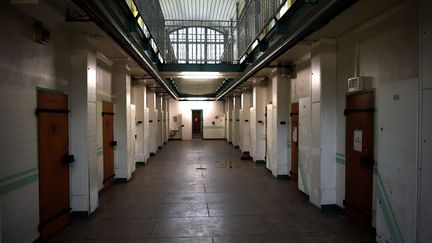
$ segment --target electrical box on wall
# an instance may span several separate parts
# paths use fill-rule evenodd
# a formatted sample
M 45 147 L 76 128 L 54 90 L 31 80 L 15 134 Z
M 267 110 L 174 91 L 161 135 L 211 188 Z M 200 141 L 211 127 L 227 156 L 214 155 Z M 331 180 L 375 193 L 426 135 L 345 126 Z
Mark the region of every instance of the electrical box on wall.
M 363 91 L 364 89 L 364 79 L 361 77 L 351 77 L 353 78 L 348 78 L 348 92 L 354 92 Z

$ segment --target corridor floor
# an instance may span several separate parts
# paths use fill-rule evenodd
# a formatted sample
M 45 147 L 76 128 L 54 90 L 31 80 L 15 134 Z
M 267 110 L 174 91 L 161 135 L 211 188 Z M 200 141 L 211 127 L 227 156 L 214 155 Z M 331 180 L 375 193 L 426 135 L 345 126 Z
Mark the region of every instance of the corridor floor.
M 264 165 L 257 165 L 250 161 L 240 161 L 240 152 L 224 141 L 216 140 L 193 140 L 189 141 L 171 141 L 143 166 L 137 168 L 132 179 L 128 183 L 116 185 L 101 195 L 98 209 L 92 216 L 84 219 L 73 218 L 69 226 L 51 239 L 49 242 L 178 242 L 214 243 L 249 242 L 374 242 L 374 234 L 358 226 L 336 210 L 319 210 L 312 206 L 290 181 L 276 179 L 266 170 Z

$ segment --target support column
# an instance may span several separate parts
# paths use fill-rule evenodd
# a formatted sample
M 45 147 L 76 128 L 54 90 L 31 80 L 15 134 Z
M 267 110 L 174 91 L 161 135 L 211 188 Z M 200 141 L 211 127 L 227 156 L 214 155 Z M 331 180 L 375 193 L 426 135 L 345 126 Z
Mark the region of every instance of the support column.
M 134 144 L 131 140 L 131 96 L 131 85 L 130 70 L 127 64 L 127 59 L 116 59 L 113 70 L 113 94 L 114 114 L 114 138 L 117 142 L 114 152 L 115 156 L 115 175 L 116 179 L 128 181 L 131 177 L 134 163 L 134 157 L 132 153 Z
M 421 42 L 420 49 L 420 77 L 419 86 L 420 108 L 419 147 L 419 156 L 420 160 L 418 166 L 417 171 L 419 179 L 419 187 L 417 207 L 417 215 L 419 215 L 417 231 L 417 240 L 419 243 L 428 242 L 432 237 L 432 223 L 431 219 L 432 211 L 432 193 L 429 187 L 432 183 L 432 165 L 431 161 L 432 155 L 432 129 L 430 125 L 432 121 L 432 71 L 430 67 L 432 60 L 432 16 L 428 11 L 432 6 L 432 2 L 424 0 L 420 0 L 420 17 L 421 25 L 420 38 Z M 378 232 L 381 231 L 377 226 Z
M 228 100 L 226 97 L 224 100 L 224 114 L 225 118 L 224 125 L 225 130 L 224 133 L 224 138 L 227 142 L 228 140 Z
M 233 120 L 232 116 L 233 106 L 233 101 L 232 97 L 228 97 L 226 98 L 227 108 L 226 112 L 227 126 L 227 141 L 231 144 L 232 144 L 233 134 Z
M 240 121 L 239 117 L 241 102 L 241 98 L 239 94 L 233 96 L 233 101 L 232 120 L 232 144 L 233 144 L 235 148 L 239 148 L 240 142 Z
M 309 185 L 309 196 L 311 203 L 318 207 L 328 204 L 336 204 L 336 165 L 334 162 L 334 157 L 336 153 L 336 56 L 336 42 L 331 39 L 321 39 L 319 43 L 312 47 L 311 54 L 311 70 L 312 74 L 311 83 L 311 104 L 310 109 L 311 129 L 309 159 L 305 158 L 305 173 L 308 178 L 306 178 Z
M 164 96 L 163 99 L 163 104 L 164 116 L 163 120 L 164 128 L 164 137 L 163 141 L 165 145 L 168 141 L 169 137 L 169 96 Z
M 267 98 L 267 85 L 268 81 L 266 79 L 262 80 L 255 79 L 253 86 L 253 112 L 250 114 L 255 116 L 251 118 L 251 124 L 254 128 L 250 129 L 255 133 L 250 135 L 253 139 L 251 139 L 253 146 L 252 148 L 253 152 L 252 158 L 256 162 L 265 162 L 265 144 L 266 140 L 265 121 L 266 106 Z
M 288 133 L 290 129 L 290 121 L 289 117 L 290 109 L 290 81 L 288 71 L 284 69 L 273 69 L 272 86 L 272 112 L 273 116 L 271 120 L 273 124 L 267 124 L 272 126 L 271 146 L 272 152 L 272 158 L 271 167 L 272 173 L 275 177 L 288 176 L 288 172 L 291 165 L 290 160 L 290 152 L 288 149 Z
M 73 37 L 71 51 L 71 80 L 74 80 L 70 84 L 70 106 L 71 110 L 70 121 L 70 151 L 75 157 L 75 162 L 70 165 L 70 179 L 71 197 L 70 199 L 72 211 L 82 211 L 90 213 L 94 211 L 98 206 L 98 181 L 97 158 L 97 150 L 96 95 L 96 48 L 95 41 L 86 34 L 81 36 Z
M 149 150 L 150 156 L 154 156 L 156 154 L 157 150 L 157 120 L 156 99 L 156 95 L 154 91 L 149 89 L 148 88 L 147 97 L 147 103 L 149 110 Z
M 135 163 L 145 163 L 147 159 L 145 151 L 144 138 L 146 132 L 144 128 L 145 124 L 145 118 L 146 96 L 146 87 L 140 79 L 134 85 L 133 89 L 134 93 L 134 103 L 136 107 L 136 132 L 137 134 L 135 152 Z
M 157 145 L 158 149 L 161 149 L 163 145 L 163 111 L 163 96 L 162 98 L 161 94 L 156 94 L 156 100 L 157 118 L 157 131 L 156 129 L 157 135 Z
M 251 159 L 250 154 L 251 147 L 250 132 L 250 110 L 252 103 L 252 94 L 250 90 L 248 89 L 244 89 L 241 95 L 241 108 L 243 112 L 242 118 L 240 121 L 241 137 L 242 135 L 241 144 L 241 150 L 243 154 L 242 159 Z

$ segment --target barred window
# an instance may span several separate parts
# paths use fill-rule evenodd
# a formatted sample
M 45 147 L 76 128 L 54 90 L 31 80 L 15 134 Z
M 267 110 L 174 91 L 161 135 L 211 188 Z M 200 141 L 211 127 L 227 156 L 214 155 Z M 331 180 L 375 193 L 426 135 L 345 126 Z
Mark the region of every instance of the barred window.
M 171 44 L 178 63 L 190 63 L 192 64 L 209 63 L 213 64 L 220 63 L 224 53 L 225 41 L 225 37 L 223 33 L 213 29 L 200 27 L 187 27 L 189 28 L 184 28 L 174 31 L 169 34 Z

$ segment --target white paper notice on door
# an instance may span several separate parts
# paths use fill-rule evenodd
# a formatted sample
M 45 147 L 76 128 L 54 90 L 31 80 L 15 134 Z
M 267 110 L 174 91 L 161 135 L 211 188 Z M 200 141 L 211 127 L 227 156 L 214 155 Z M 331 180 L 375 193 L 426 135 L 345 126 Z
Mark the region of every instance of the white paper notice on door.
M 297 142 L 298 134 L 297 136 L 298 132 L 298 131 L 297 127 L 294 127 L 293 130 L 292 134 L 292 138 L 293 142 Z
M 354 129 L 354 151 L 361 152 L 362 152 L 362 130 L 360 130 L 356 129 L 355 131 Z

